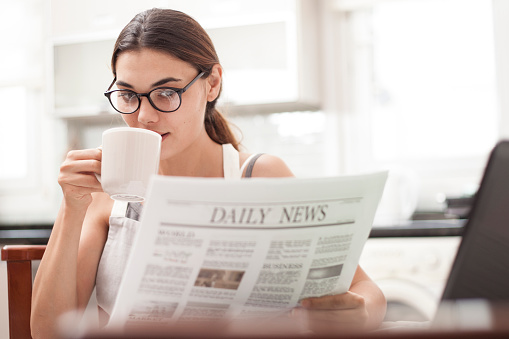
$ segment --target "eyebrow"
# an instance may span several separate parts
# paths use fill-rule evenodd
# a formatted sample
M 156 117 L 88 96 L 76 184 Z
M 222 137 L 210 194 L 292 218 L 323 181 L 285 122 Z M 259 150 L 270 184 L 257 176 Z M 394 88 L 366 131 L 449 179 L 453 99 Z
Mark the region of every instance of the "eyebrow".
M 170 77 L 168 77 L 160 80 L 152 84 L 151 87 L 155 87 L 163 85 L 169 82 L 180 82 L 183 80 L 181 79 Z M 133 86 L 123 81 L 119 80 L 116 82 L 117 86 L 121 86 L 126 87 L 131 89 L 135 88 Z

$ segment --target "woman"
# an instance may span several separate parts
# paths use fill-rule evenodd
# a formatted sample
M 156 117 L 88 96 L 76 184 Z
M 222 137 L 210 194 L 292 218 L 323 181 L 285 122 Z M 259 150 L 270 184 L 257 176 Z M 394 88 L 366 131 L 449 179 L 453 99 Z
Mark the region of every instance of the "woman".
M 184 13 L 171 10 L 152 9 L 139 14 L 123 29 L 116 43 L 112 59 L 113 82 L 106 94 L 114 108 L 120 112 L 128 126 L 153 130 L 162 135 L 162 143 L 159 173 L 163 175 L 205 177 L 289 177 L 293 174 L 281 159 L 267 154 L 251 161 L 248 169 L 240 169 L 250 155 L 238 151 L 238 143 L 224 118 L 215 108 L 221 89 L 222 69 L 210 38 L 199 24 Z M 130 241 L 136 232 L 137 221 L 130 217 L 142 205 L 131 204 L 127 210 L 120 210 L 102 189 L 94 174 L 101 171 L 101 149 L 70 151 L 61 167 L 58 180 L 63 192 L 63 200 L 43 259 L 38 270 L 34 285 L 31 322 L 33 338 L 50 338 L 55 336 L 56 319 L 65 312 L 85 308 L 95 286 L 102 323 L 108 320 L 130 246 Z M 311 330 L 352 327 L 375 328 L 380 324 L 385 313 L 385 300 L 379 289 L 359 267 L 349 292 L 339 295 L 306 299 L 292 315 L 307 318 Z M 167 102 L 160 101 L 163 97 L 172 99 Z

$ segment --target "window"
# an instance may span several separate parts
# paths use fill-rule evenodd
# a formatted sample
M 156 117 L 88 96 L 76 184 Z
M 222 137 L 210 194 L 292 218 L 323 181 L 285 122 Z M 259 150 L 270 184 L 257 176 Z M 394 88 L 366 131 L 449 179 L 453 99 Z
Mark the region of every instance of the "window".
M 3 117 L 0 126 L 0 145 L 2 145 L 0 156 L 3 160 L 0 164 L 0 178 L 5 180 L 22 179 L 26 177 L 28 173 L 28 131 L 27 110 L 25 105 L 27 101 L 27 96 L 25 88 L 21 86 L 7 86 L 5 87 L 0 87 L 0 102 L 2 102 Z
M 31 166 L 31 160 L 36 156 L 36 122 L 42 112 L 43 72 L 43 47 L 44 39 L 42 22 L 43 0 L 30 0 L 26 1 L 10 1 L 0 13 L 0 30 L 7 33 L 2 36 L 5 53 L 1 54 L 0 71 L 2 78 L 0 85 L 0 101 L 2 105 L 1 109 L 0 140 L 0 190 L 23 187 L 31 183 L 34 176 L 34 166 Z
M 52 140 L 55 135 L 54 123 L 51 116 L 45 112 L 46 101 L 44 99 L 45 88 L 44 67 L 47 63 L 45 59 L 45 45 L 47 28 L 44 15 L 49 9 L 49 0 L 24 0 L 5 3 L 0 14 L 0 30 L 4 33 L 2 37 L 3 52 L 0 56 L 0 116 L 1 120 L 0 129 L 0 224 L 15 225 L 52 222 L 59 204 L 55 199 L 58 193 L 54 165 L 56 143 Z
M 239 128 L 241 145 L 247 152 L 265 152 L 281 157 L 297 177 L 311 177 L 324 176 L 328 174 L 327 169 L 327 117 L 322 111 L 296 111 L 292 112 L 238 116 L 231 118 L 232 123 Z
M 401 159 L 453 158 L 484 155 L 494 146 L 497 138 L 497 120 L 493 32 L 491 12 L 491 2 L 482 0 L 428 0 L 420 1 L 391 2 L 374 7 L 372 14 L 373 48 L 373 86 L 372 135 L 373 157 L 375 161 L 390 161 Z
M 387 1 L 364 1 L 362 7 L 355 7 L 356 2 L 349 2 L 349 8 L 340 8 L 345 27 L 341 44 L 347 56 L 340 61 L 348 71 L 347 90 L 343 91 L 343 96 L 348 103 L 344 109 L 350 121 L 348 136 L 343 142 L 349 146 L 349 157 L 343 160 L 353 172 L 382 168 L 402 170 L 420 179 L 419 210 L 436 210 L 443 207 L 436 197 L 445 195 L 456 196 L 474 193 L 489 153 L 499 137 L 499 114 L 497 105 L 492 7 L 492 2 L 483 0 L 419 0 Z

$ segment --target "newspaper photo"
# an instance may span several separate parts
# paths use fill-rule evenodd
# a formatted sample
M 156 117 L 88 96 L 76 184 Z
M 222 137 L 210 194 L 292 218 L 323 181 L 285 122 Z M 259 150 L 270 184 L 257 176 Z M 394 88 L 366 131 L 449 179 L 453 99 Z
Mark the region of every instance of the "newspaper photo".
M 303 298 L 343 293 L 349 290 L 364 244 L 369 235 L 377 207 L 383 192 L 388 172 L 378 172 L 369 174 L 309 179 L 287 178 L 252 178 L 248 180 L 225 180 L 221 178 L 190 178 L 154 176 L 151 181 L 138 230 L 110 319 L 110 324 L 123 325 L 140 321 L 162 324 L 207 319 L 240 319 L 281 315 L 295 307 Z

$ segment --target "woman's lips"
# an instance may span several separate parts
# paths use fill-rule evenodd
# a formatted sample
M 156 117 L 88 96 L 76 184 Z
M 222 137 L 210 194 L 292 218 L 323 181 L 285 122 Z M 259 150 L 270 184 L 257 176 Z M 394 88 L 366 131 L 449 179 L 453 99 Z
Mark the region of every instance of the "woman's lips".
M 151 130 L 154 132 L 158 134 L 162 137 L 162 140 L 164 140 L 169 134 L 170 136 L 170 132 L 162 132 L 155 130 Z
M 162 140 L 162 141 L 171 133 L 168 132 L 166 133 L 161 134 Z

